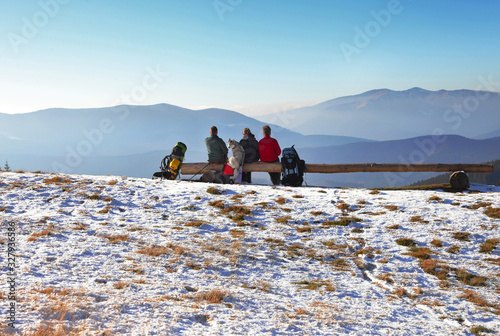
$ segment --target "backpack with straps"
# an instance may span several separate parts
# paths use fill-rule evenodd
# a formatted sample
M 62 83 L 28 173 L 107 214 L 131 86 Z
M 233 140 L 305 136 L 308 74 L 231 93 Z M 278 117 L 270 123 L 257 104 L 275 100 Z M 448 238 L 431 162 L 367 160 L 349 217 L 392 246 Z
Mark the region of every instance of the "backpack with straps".
M 292 186 L 297 187 L 302 185 L 303 181 L 303 176 L 305 169 L 305 161 L 301 160 L 293 145 L 292 147 L 283 149 L 282 154 L 281 162 L 282 166 L 282 177 L 281 181 L 282 185 L 288 186 Z
M 171 154 L 164 157 L 162 161 L 160 166 L 161 172 L 157 172 L 153 174 L 153 177 L 159 177 L 163 179 L 174 180 L 177 178 L 180 169 L 183 161 L 186 150 L 187 152 L 187 147 L 183 142 L 178 142 L 173 148 Z

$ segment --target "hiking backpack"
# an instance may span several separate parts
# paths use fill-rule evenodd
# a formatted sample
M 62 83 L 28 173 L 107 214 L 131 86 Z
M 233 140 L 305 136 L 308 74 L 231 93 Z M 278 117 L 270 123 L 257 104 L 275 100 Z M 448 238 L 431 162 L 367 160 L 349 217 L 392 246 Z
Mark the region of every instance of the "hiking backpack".
M 281 181 L 282 185 L 289 186 L 301 186 L 303 182 L 303 176 L 305 169 L 305 161 L 301 160 L 293 145 L 292 147 L 283 149 L 282 154 L 281 162 L 282 166 L 282 177 Z
M 175 180 L 177 177 L 183 161 L 185 153 L 187 150 L 187 146 L 181 142 L 177 142 L 175 146 L 174 146 L 170 155 L 165 156 L 160 165 L 161 172 L 154 173 L 153 177 L 159 177 L 162 179 Z

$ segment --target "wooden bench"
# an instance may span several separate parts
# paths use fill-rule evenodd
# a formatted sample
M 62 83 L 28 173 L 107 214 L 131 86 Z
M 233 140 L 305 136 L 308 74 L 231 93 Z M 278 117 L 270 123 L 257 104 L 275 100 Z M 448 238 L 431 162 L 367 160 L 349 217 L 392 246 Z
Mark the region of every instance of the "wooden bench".
M 439 163 L 419 164 L 383 163 L 336 164 L 306 164 L 306 173 L 322 173 L 326 174 L 337 173 L 372 172 L 455 172 L 450 178 L 450 183 L 455 190 L 463 190 L 468 188 L 469 182 L 467 175 L 464 173 L 488 173 L 493 172 L 493 164 L 443 164 Z M 211 170 L 221 172 L 223 164 L 216 164 L 198 163 L 183 163 L 181 167 L 181 173 L 185 175 L 192 175 Z M 243 172 L 281 172 L 281 162 L 270 163 L 260 162 L 253 163 L 248 163 L 243 166 Z

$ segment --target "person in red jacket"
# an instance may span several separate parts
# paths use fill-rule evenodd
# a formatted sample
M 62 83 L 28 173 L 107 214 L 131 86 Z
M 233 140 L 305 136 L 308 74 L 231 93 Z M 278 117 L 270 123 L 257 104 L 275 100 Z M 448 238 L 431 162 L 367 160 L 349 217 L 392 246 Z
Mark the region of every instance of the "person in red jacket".
M 262 129 L 264 138 L 259 141 L 259 146 L 260 160 L 263 162 L 279 162 L 279 157 L 281 153 L 281 149 L 279 145 L 277 140 L 271 137 L 271 129 L 267 124 Z M 269 173 L 273 185 L 280 185 L 280 177 L 281 173 Z

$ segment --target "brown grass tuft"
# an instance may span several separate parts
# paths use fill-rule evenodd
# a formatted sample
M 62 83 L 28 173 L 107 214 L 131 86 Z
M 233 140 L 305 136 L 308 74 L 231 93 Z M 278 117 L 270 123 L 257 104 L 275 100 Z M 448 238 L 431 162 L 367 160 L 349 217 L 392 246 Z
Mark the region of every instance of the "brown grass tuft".
M 494 239 L 489 239 L 484 242 L 481 246 L 479 252 L 482 253 L 490 253 L 497 247 L 500 242 L 500 239 L 498 238 L 492 238 Z
M 456 278 L 463 283 L 470 286 L 484 286 L 486 282 L 487 278 L 481 276 L 477 276 L 469 272 L 465 269 L 460 269 L 456 270 Z
M 127 235 L 105 235 L 102 237 L 108 239 L 111 244 L 116 244 L 123 241 L 129 241 L 130 239 L 131 238 Z
M 223 194 L 223 191 L 215 187 L 210 187 L 206 190 L 207 192 L 207 193 L 215 195 L 219 195 Z
M 441 280 L 445 280 L 448 276 L 448 269 L 436 260 L 434 259 L 421 260 L 420 265 L 423 271 L 427 273 L 435 276 L 439 279 Z
M 71 179 L 62 177 L 63 176 L 56 176 L 50 179 L 45 179 L 44 178 L 43 183 L 48 184 L 68 184 L 72 182 Z
M 279 198 L 275 200 L 275 202 L 281 205 L 285 204 L 287 201 L 287 199 L 283 197 L 279 197 Z
M 409 253 L 402 253 L 405 255 L 409 255 L 415 258 L 423 260 L 431 258 L 430 257 L 430 255 L 434 252 L 427 247 L 420 247 L 412 246 Z
M 161 256 L 161 255 L 169 253 L 170 251 L 168 248 L 160 246 L 151 246 L 153 247 L 149 247 L 136 251 L 136 253 L 138 253 L 143 254 L 155 257 Z
M 413 239 L 404 237 L 406 238 L 398 238 L 396 241 L 397 244 L 403 246 L 411 247 L 416 245 L 416 243 Z
M 457 240 L 464 241 L 469 241 L 470 232 L 454 232 L 452 238 L 453 238 Z
M 435 238 L 435 240 L 434 238 L 431 242 L 431 246 L 432 245 L 436 247 L 441 247 L 443 246 L 443 242 L 440 240 Z
M 195 297 L 197 301 L 206 301 L 207 303 L 214 304 L 219 304 L 224 302 L 224 297 L 228 296 L 228 292 L 220 290 L 221 289 L 214 289 L 206 293 L 200 293 L 195 296 Z
M 495 208 L 489 207 L 484 211 L 485 215 L 486 215 L 492 218 L 499 219 L 500 219 L 500 208 Z
M 425 224 L 426 224 L 429 222 L 425 220 L 420 216 L 418 214 L 417 216 L 413 216 L 410 218 L 410 222 Z
M 488 307 L 489 303 L 478 294 L 475 292 L 471 290 L 467 289 L 465 289 L 463 295 L 457 297 L 459 298 L 463 298 L 476 305 L 482 307 Z

